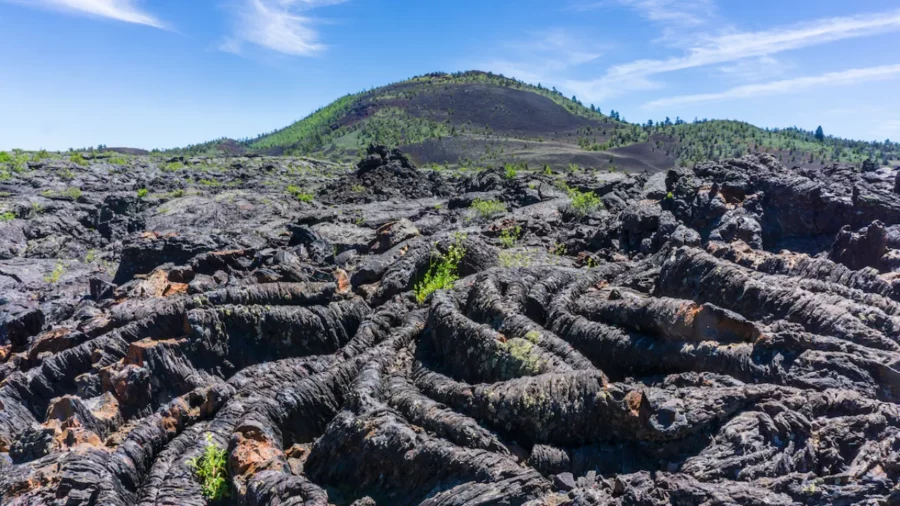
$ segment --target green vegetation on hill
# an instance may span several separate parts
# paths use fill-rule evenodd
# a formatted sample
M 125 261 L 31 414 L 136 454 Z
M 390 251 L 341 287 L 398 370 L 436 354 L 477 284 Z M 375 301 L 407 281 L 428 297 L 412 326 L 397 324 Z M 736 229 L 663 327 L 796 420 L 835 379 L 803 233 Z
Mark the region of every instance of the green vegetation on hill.
M 868 158 L 881 165 L 900 161 L 900 143 L 845 140 L 796 128 L 770 130 L 733 120 L 683 121 L 636 124 L 628 123 L 613 109 L 602 115 L 599 109 L 539 85 L 535 86 L 496 74 L 474 71 L 450 74 L 433 73 L 351 95 L 347 95 L 284 128 L 243 141 L 222 139 L 174 151 L 187 155 L 200 155 L 252 153 L 299 155 L 351 162 L 369 142 L 405 148 L 419 164 L 498 165 L 510 161 L 562 168 L 572 163 L 600 168 L 660 169 L 677 164 L 687 165 L 703 160 L 741 156 L 753 152 L 770 152 L 785 164 L 818 165 L 837 162 L 860 163 Z M 542 99 L 549 99 L 558 109 Z

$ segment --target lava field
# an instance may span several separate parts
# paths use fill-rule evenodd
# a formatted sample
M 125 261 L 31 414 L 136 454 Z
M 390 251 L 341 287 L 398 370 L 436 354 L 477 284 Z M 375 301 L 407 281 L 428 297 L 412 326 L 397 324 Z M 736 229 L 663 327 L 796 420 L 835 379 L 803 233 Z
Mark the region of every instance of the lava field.
M 461 173 L 418 170 L 399 152 L 373 146 L 357 167 L 348 169 L 309 159 L 267 157 L 158 161 L 138 156 L 122 166 L 97 158 L 82 166 L 63 160 L 42 161 L 0 183 L 12 216 L 0 226 L 0 503 L 7 505 L 567 505 L 661 505 L 900 504 L 900 177 L 897 170 L 849 167 L 789 168 L 765 154 L 651 174 L 502 170 Z M 212 446 L 225 451 L 225 497 L 209 500 L 194 464 Z M 455 284 L 428 294 L 418 288 L 442 260 L 459 254 Z

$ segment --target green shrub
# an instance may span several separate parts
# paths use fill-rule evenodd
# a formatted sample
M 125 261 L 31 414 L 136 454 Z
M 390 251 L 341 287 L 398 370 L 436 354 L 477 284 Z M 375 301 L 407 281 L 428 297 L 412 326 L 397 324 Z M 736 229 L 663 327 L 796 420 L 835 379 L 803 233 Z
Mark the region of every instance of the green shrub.
M 514 179 L 519 174 L 514 166 L 510 164 L 506 164 L 505 167 L 504 174 L 504 178 L 507 179 Z
M 69 161 L 77 165 L 82 166 L 87 166 L 88 162 L 81 153 L 74 153 L 69 157 Z
M 287 192 L 296 198 L 299 202 L 310 203 L 314 201 L 314 195 L 309 193 L 304 192 L 302 189 L 294 185 L 289 185 L 287 188 Z
M 507 249 L 511 248 L 515 245 L 519 238 L 521 233 L 521 225 L 515 225 L 517 226 L 505 229 L 500 233 L 499 238 L 503 247 Z
M 98 257 L 98 253 L 96 249 L 91 249 L 89 250 L 88 250 L 84 259 L 85 264 L 86 263 L 91 263 L 95 261 Z
M 35 215 L 43 213 L 45 209 L 44 208 L 40 203 L 36 202 L 32 202 L 31 205 L 32 209 L 32 213 Z
M 543 173 L 548 176 L 552 176 L 553 173 L 551 168 L 550 165 L 546 165 L 545 164 Z
M 123 156 L 109 156 L 111 157 L 107 158 L 107 162 L 112 165 L 123 165 L 127 164 L 128 160 Z
M 142 199 L 148 196 L 149 192 L 149 190 L 145 188 L 142 188 L 137 190 L 137 197 Z
M 439 257 L 436 262 L 433 260 L 423 280 L 415 285 L 414 292 L 418 303 L 422 304 L 428 296 L 436 290 L 452 288 L 454 282 L 459 279 L 458 272 L 458 266 L 465 254 L 465 250 L 459 239 L 457 242 L 449 247 L 447 254 Z
M 481 218 L 487 219 L 499 214 L 506 212 L 507 208 L 502 202 L 491 200 L 475 199 L 470 207 L 477 212 Z
M 584 216 L 594 211 L 602 206 L 602 201 L 597 195 L 590 191 L 586 192 L 581 192 L 578 190 L 573 188 L 569 188 L 568 193 L 572 203 L 571 204 L 574 213 L 579 216 Z
M 200 179 L 198 182 L 199 184 L 210 187 L 216 187 L 221 186 L 221 183 L 215 180 L 207 179 Z
M 666 199 L 669 200 L 673 200 L 674 198 L 673 191 L 672 193 L 671 191 L 667 193 Z
M 180 162 L 176 161 L 172 162 L 169 162 L 161 169 L 168 172 L 174 172 L 183 168 L 184 168 L 184 164 Z
M 82 196 L 82 192 L 79 188 L 75 187 L 68 187 L 64 192 L 64 194 L 77 201 Z
M 44 159 L 50 158 L 50 155 L 46 150 L 42 149 L 33 154 L 32 158 L 33 159 L 31 160 L 36 162 L 41 160 Z
M 13 163 L 14 159 L 13 158 L 10 154 L 6 152 L 0 151 L 0 163 Z
M 0 222 L 7 222 L 11 221 L 16 218 L 16 214 L 11 211 L 8 211 L 1 214 L 0 215 Z
M 194 472 L 200 483 L 203 496 L 210 500 L 219 500 L 229 495 L 227 469 L 226 471 L 227 455 L 226 450 L 220 447 L 213 442 L 211 433 L 206 433 L 206 445 L 202 455 L 188 460 L 188 464 Z

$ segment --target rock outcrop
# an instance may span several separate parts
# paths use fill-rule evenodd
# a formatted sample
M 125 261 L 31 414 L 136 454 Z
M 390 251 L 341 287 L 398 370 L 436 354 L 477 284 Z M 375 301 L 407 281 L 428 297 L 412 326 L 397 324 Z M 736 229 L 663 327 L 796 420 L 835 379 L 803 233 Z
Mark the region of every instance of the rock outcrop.
M 426 505 L 900 504 L 900 201 L 893 174 L 836 166 L 815 170 L 786 168 L 767 154 L 640 177 L 598 173 L 568 177 L 565 187 L 596 194 L 605 206 L 579 210 L 552 175 L 491 172 L 453 176 L 415 169 L 400 152 L 374 146 L 353 172 L 305 159 L 267 158 L 158 162 L 144 156 L 116 168 L 99 158 L 83 168 L 57 159 L 0 183 L 14 218 L 0 224 L 0 290 L 0 500 L 3 504 L 148 505 L 208 503 L 191 463 L 211 444 L 226 450 L 228 495 L 217 504 Z M 458 281 L 417 300 L 415 290 L 440 258 L 459 253 Z M 69 198 L 45 196 L 25 181 L 78 188 Z M 315 198 L 298 201 L 287 185 L 304 187 Z

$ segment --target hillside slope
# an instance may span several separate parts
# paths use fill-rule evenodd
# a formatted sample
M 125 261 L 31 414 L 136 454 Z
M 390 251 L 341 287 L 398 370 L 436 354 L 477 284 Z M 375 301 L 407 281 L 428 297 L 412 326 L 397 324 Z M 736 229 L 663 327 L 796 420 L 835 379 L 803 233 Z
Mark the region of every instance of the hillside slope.
M 369 143 L 397 146 L 409 153 L 416 163 L 479 167 L 519 161 L 533 167 L 548 165 L 559 168 L 573 164 L 593 168 L 651 172 L 710 159 L 717 160 L 757 152 L 769 152 L 785 164 L 816 167 L 836 162 L 861 164 L 866 158 L 884 166 L 900 159 L 900 144 L 853 141 L 830 137 L 818 141 L 813 134 L 799 129 L 765 130 L 743 122 L 719 120 L 686 123 L 678 119 L 654 124 L 633 124 L 620 120 L 618 114 L 605 115 L 555 91 L 493 74 L 475 71 L 455 74 L 430 74 L 341 98 L 290 126 L 240 142 L 224 139 L 179 150 L 194 155 L 253 153 L 272 155 L 308 155 L 346 162 L 356 158 Z

